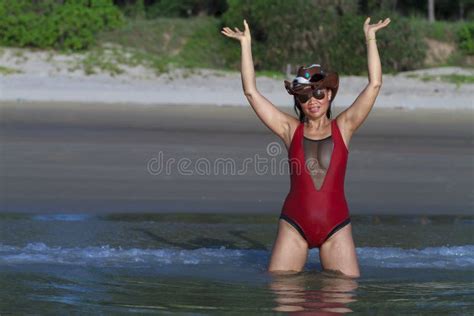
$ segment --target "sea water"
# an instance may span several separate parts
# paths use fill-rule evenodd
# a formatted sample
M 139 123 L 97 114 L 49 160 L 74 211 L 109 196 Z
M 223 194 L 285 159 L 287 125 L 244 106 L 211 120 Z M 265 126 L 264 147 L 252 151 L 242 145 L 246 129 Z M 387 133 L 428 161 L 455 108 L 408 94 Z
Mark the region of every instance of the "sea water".
M 329 315 L 350 312 L 363 315 L 397 315 L 406 314 L 429 315 L 472 315 L 474 311 L 474 263 L 473 216 L 352 216 L 352 225 L 362 277 L 355 279 L 347 278 L 332 272 L 322 272 L 317 249 L 311 249 L 304 272 L 288 274 L 271 274 L 266 271 L 278 223 L 278 215 L 242 214 L 65 214 L 0 214 L 0 314 L 125 314 L 134 313 L 200 315 L 230 313 L 259 315 L 298 312 Z

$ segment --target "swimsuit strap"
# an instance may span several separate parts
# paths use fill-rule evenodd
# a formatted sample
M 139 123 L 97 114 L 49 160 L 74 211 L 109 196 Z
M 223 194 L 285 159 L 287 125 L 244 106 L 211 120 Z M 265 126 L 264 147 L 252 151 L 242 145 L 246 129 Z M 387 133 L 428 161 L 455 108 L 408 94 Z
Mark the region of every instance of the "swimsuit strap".
M 344 149 L 345 153 L 346 152 L 348 151 L 342 137 L 342 135 L 339 128 L 337 123 L 337 119 L 333 119 L 331 122 L 334 126 L 333 125 L 332 132 L 333 136 L 333 140 L 336 144 L 336 141 L 340 147 Z

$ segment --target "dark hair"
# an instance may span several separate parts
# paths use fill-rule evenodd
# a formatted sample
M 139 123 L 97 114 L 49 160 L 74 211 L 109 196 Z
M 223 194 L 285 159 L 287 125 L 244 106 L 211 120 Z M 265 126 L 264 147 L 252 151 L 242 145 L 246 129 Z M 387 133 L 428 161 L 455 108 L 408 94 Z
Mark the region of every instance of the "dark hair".
M 299 102 L 295 96 L 294 97 L 294 108 L 295 112 L 299 118 L 300 122 L 304 122 L 306 118 L 306 116 L 302 110 L 301 106 Z M 333 99 L 332 101 L 332 98 L 329 102 L 329 106 L 327 111 L 326 114 L 327 118 L 331 119 L 331 108 Z

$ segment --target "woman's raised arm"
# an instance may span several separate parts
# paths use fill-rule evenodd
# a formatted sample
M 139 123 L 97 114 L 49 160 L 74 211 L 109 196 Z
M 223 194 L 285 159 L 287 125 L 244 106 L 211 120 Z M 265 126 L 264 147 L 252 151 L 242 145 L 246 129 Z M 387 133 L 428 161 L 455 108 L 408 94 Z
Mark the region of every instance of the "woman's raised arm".
M 368 70 L 369 82 L 350 107 L 338 115 L 338 120 L 341 120 L 340 124 L 343 128 L 347 138 L 348 139 L 367 117 L 373 106 L 382 84 L 382 72 L 380 59 L 376 43 L 376 39 L 375 35 L 378 30 L 384 28 L 390 23 L 390 19 L 388 18 L 383 21 L 381 20 L 376 24 L 369 25 L 370 17 L 368 17 L 364 24 L 364 30 L 367 47 Z
M 244 32 L 240 31 L 238 28 L 234 28 L 235 32 L 228 27 L 224 27 L 221 32 L 226 36 L 240 41 L 242 51 L 241 60 L 241 72 L 243 91 L 248 101 L 258 116 L 265 125 L 276 134 L 281 137 L 287 146 L 289 145 L 291 136 L 290 133 L 290 121 L 297 121 L 297 119 L 286 113 L 279 110 L 257 90 L 251 47 L 251 37 L 249 27 L 245 19 L 244 21 Z

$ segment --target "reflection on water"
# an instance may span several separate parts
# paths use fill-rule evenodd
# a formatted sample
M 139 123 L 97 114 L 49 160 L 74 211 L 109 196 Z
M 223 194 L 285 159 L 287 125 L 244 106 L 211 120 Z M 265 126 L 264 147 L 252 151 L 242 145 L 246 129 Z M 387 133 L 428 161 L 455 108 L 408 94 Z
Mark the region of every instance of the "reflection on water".
M 314 312 L 339 313 L 345 313 L 352 312 L 352 309 L 347 306 L 348 303 L 356 302 L 355 290 L 359 287 L 357 280 L 343 276 L 337 273 L 327 272 L 316 274 L 308 272 L 293 273 L 271 272 L 272 280 L 268 286 L 275 295 L 275 306 L 273 310 L 277 312 Z

